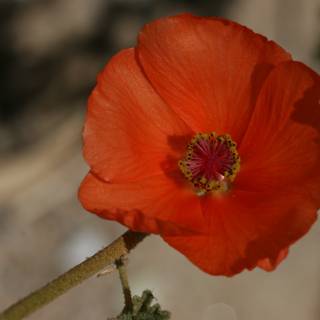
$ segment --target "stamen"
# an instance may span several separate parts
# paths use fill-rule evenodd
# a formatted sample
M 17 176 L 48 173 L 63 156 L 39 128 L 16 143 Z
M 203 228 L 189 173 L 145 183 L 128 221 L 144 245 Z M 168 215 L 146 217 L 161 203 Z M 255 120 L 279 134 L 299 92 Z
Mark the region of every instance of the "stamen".
M 209 133 L 197 133 L 192 139 L 187 147 L 187 151 L 184 158 L 179 162 L 179 166 L 182 172 L 189 181 L 194 185 L 196 194 L 200 196 L 205 194 L 210 191 L 228 191 L 230 184 L 235 178 L 240 168 L 240 158 L 236 148 L 236 143 L 232 140 L 230 136 L 226 134 L 217 136 L 214 132 Z

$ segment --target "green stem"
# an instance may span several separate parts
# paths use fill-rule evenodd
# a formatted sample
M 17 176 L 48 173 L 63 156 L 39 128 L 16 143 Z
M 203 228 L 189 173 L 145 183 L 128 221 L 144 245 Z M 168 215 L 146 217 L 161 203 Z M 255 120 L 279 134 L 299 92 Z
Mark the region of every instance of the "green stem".
M 0 314 L 0 320 L 20 320 L 49 303 L 70 289 L 79 284 L 112 263 L 119 259 L 124 255 L 128 254 L 135 246 L 145 238 L 147 234 L 130 231 L 128 231 L 112 243 L 86 260 L 68 271 L 41 288 L 28 295 L 2 312 Z
M 118 270 L 122 288 L 123 293 L 125 302 L 125 310 L 124 308 L 125 313 L 129 312 L 129 313 L 133 311 L 133 305 L 131 292 L 129 284 L 128 279 L 125 262 L 124 263 L 123 258 L 121 258 L 115 262 Z

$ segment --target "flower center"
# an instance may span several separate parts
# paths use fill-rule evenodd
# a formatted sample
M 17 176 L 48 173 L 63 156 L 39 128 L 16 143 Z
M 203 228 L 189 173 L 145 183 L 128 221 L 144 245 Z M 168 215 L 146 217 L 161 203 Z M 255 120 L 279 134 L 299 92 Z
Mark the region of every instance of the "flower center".
M 184 159 L 179 161 L 179 167 L 186 178 L 193 184 L 198 195 L 203 195 L 210 191 L 228 191 L 230 184 L 234 179 L 240 168 L 240 158 L 236 148 L 236 143 L 232 140 L 230 136 L 226 134 L 217 136 L 214 132 L 209 133 L 197 133 L 188 145 Z

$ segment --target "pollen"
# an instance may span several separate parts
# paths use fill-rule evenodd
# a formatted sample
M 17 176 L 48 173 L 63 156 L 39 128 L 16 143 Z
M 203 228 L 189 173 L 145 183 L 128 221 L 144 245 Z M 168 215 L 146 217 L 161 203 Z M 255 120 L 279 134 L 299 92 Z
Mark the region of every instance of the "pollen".
M 200 196 L 207 194 L 208 192 L 221 191 L 227 191 L 235 178 L 240 169 L 240 158 L 237 149 L 237 145 L 228 134 L 218 135 L 213 132 L 209 133 L 197 133 L 191 140 L 187 147 L 187 150 L 183 159 L 179 161 L 178 165 L 185 177 L 193 184 L 196 194 Z

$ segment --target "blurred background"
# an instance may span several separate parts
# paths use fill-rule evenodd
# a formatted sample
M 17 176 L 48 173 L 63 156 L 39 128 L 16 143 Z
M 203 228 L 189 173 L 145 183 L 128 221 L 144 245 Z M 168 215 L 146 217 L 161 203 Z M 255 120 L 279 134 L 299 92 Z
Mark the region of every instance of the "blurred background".
M 246 25 L 276 41 L 292 53 L 295 58 L 319 71 L 320 43 L 320 0 L 184 0 L 0 0 L 0 309 L 42 285 L 103 247 L 122 233 L 125 229 L 114 222 L 105 221 L 85 212 L 77 201 L 77 189 L 87 170 L 81 154 L 81 133 L 87 98 L 95 83 L 95 78 L 111 55 L 123 48 L 134 46 L 137 33 L 143 24 L 157 17 L 183 12 L 227 17 Z M 279 319 L 302 320 L 320 320 L 320 226 L 318 222 L 306 237 L 292 248 L 289 258 L 272 274 L 261 271 L 245 272 L 233 278 L 212 277 L 201 272 L 156 236 L 149 237 L 130 255 L 129 274 L 133 292 L 139 293 L 146 288 L 153 290 L 161 305 L 172 312 L 172 319 L 185 320 L 274 320 Z M 103 319 L 118 314 L 122 307 L 121 289 L 116 273 L 98 279 L 94 277 L 30 317 L 34 320 L 73 319 Z

